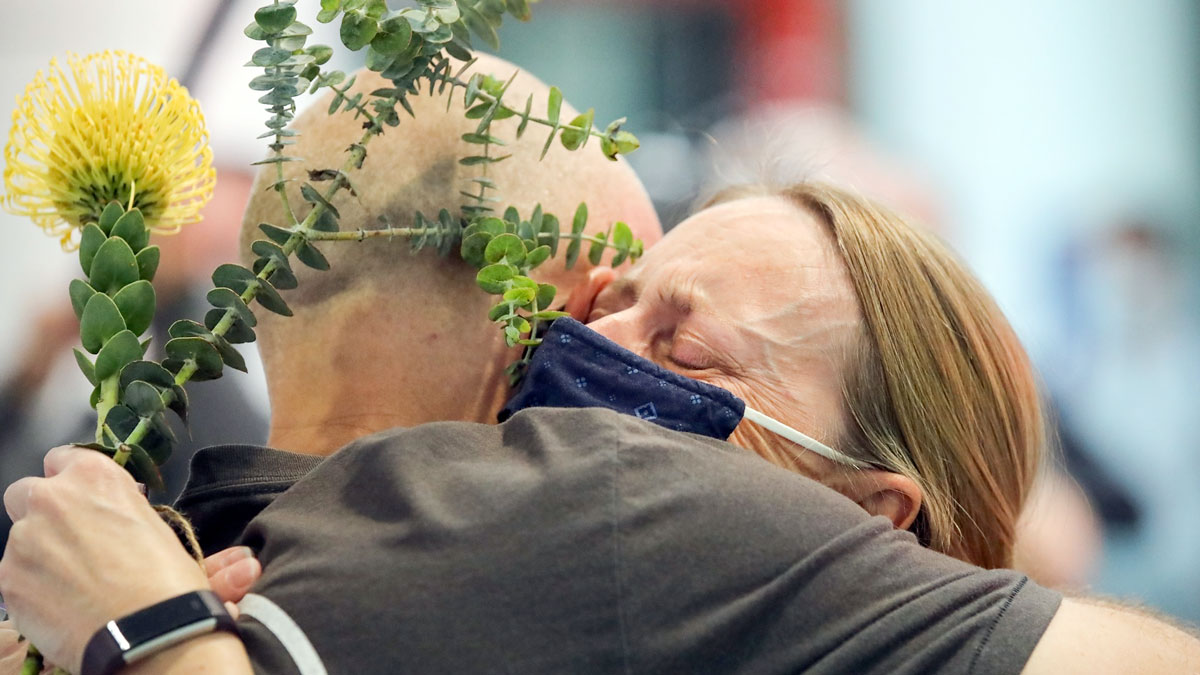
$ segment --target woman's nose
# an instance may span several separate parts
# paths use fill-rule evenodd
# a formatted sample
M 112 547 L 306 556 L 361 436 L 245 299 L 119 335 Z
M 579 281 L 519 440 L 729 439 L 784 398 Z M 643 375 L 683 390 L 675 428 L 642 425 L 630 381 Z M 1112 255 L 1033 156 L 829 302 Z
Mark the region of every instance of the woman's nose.
M 587 324 L 588 327 L 621 346 L 645 358 L 645 340 L 640 335 L 636 318 L 632 309 L 627 309 L 595 320 Z

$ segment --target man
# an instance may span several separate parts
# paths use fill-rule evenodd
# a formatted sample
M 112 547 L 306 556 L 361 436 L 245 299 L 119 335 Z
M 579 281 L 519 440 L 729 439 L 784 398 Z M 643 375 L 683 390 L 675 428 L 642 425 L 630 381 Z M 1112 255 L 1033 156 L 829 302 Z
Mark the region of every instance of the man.
M 204 516 L 212 504 L 246 505 L 245 494 L 274 491 L 304 476 L 254 518 L 241 538 L 265 561 L 265 574 L 243 606 L 242 641 L 220 632 L 172 643 L 126 672 L 271 672 L 929 672 L 1089 672 L 1127 668 L 1175 672 L 1200 659 L 1200 647 L 1180 631 L 1141 616 L 1060 598 L 1007 571 L 984 572 L 928 551 L 831 491 L 723 443 L 680 434 L 603 410 L 528 410 L 499 426 L 423 422 L 448 418 L 488 421 L 502 397 L 501 367 L 507 356 L 490 333 L 472 333 L 487 300 L 472 308 L 470 276 L 434 260 L 410 259 L 412 277 L 397 285 L 393 271 L 365 248 L 354 275 L 302 281 L 296 318 L 263 322 L 262 344 L 275 410 L 271 443 L 281 448 L 320 456 L 350 444 L 319 464 L 266 449 L 233 448 L 188 490 L 202 533 L 224 521 Z M 0 573 L 0 585 L 21 627 L 49 656 L 78 670 L 86 644 L 103 624 L 209 584 L 136 493 L 129 477 L 96 453 L 63 447 L 46 456 L 46 479 L 28 479 L 9 488 L 4 501 L 16 524 Z M 408 146 L 407 167 L 443 167 L 440 180 L 421 185 L 383 169 L 365 174 L 408 190 L 407 211 L 435 186 L 453 185 L 454 163 Z M 345 218 L 365 218 L 382 208 L 360 180 L 363 213 L 346 203 Z M 330 145 L 299 153 L 327 159 L 344 141 L 310 128 L 309 137 Z M 434 146 L 461 132 L 452 128 L 407 127 Z M 581 193 L 598 206 L 604 173 L 596 173 Z M 254 201 L 247 222 L 256 222 L 265 200 Z M 553 191 L 541 189 L 538 197 L 553 210 Z

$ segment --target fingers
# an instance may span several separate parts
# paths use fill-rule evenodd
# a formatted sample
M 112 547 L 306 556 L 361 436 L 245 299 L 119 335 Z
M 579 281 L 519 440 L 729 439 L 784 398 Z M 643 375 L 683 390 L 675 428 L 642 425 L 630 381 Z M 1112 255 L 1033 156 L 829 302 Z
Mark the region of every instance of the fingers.
M 28 643 L 20 638 L 19 634 L 12 622 L 7 620 L 0 622 L 0 675 L 19 675 L 24 661 Z
M 239 560 L 227 566 L 209 577 L 209 583 L 213 591 L 222 601 L 235 603 L 243 599 L 249 590 L 262 574 L 261 564 L 256 558 L 248 557 Z
M 44 474 L 46 478 L 50 478 L 63 472 L 70 466 L 83 462 L 93 461 L 103 456 L 93 450 L 76 446 L 60 446 L 51 449 L 44 458 Z
M 248 558 L 253 557 L 253 552 L 249 547 L 243 546 L 238 546 L 225 549 L 205 558 L 204 563 L 204 568 L 210 578 L 222 570 L 239 561 Z
M 46 479 L 32 477 L 25 477 L 13 482 L 6 490 L 4 494 L 4 506 L 10 518 L 14 523 L 24 518 L 28 511 L 29 497 L 35 484 Z

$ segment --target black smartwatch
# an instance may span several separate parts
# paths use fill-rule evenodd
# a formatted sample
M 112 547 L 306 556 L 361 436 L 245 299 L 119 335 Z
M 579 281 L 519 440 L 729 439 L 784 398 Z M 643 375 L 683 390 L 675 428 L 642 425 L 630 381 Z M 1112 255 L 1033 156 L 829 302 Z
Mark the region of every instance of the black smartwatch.
M 108 623 L 94 634 L 86 646 L 83 657 L 81 675 L 111 675 L 127 665 L 194 637 L 216 631 L 237 632 L 234 621 L 213 591 L 204 590 L 191 592 L 169 599 Z

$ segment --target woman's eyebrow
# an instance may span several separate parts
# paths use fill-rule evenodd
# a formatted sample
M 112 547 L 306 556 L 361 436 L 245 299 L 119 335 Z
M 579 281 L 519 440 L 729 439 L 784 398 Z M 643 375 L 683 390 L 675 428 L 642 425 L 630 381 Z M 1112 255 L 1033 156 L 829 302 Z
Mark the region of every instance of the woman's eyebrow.
M 613 281 L 608 289 L 623 299 L 635 300 L 640 296 L 641 290 L 640 285 L 635 278 L 626 276 Z

